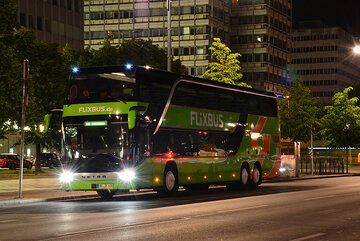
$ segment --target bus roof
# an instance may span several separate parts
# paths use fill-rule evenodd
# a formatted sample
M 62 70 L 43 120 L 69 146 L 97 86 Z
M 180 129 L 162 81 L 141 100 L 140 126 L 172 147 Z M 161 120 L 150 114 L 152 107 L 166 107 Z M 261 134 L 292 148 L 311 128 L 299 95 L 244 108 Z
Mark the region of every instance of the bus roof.
M 179 79 L 184 79 L 205 84 L 208 84 L 234 90 L 234 91 L 238 90 L 270 97 L 271 98 L 275 98 L 277 97 L 275 93 L 263 90 L 258 89 L 239 86 L 218 82 L 196 77 L 188 76 L 162 70 L 150 67 L 141 66 L 137 66 L 117 65 L 112 66 L 103 66 L 89 67 L 79 68 L 78 73 L 89 74 L 93 74 L 107 72 L 112 72 L 117 71 L 134 74 L 145 74 L 145 75 L 149 74 L 160 77 L 164 79 L 165 78 L 172 82 L 174 82 Z M 72 74 L 75 75 L 75 73 Z

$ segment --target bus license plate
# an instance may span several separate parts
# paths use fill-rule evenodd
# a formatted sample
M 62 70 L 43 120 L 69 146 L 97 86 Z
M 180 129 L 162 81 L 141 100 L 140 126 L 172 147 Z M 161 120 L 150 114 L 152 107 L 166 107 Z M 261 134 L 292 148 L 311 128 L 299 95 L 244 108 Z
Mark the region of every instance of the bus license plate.
M 97 188 L 102 189 L 109 189 L 107 188 L 112 189 L 114 185 L 112 184 L 97 184 Z

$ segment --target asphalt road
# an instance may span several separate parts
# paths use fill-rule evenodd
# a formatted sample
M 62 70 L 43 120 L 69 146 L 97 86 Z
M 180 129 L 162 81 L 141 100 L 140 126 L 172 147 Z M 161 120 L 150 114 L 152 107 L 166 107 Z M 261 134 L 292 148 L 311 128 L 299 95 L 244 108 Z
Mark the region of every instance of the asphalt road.
M 51 202 L 0 208 L 0 240 L 181 240 L 290 240 L 294 241 L 309 240 L 360 240 L 360 176 L 316 179 L 276 183 L 265 183 L 257 190 L 251 190 L 229 191 L 222 187 L 213 188 L 206 192 L 198 193 L 192 193 L 183 191 L 173 197 L 159 197 L 151 192 L 144 192 L 133 195 L 123 195 L 115 197 L 112 201 L 102 201 L 98 199 L 85 199 L 73 201 Z

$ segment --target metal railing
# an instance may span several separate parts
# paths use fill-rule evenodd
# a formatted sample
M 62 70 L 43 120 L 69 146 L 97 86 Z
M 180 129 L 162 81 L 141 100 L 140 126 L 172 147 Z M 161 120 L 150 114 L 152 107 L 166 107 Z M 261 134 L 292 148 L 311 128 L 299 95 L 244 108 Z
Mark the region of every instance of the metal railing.
M 314 174 L 322 175 L 333 174 L 341 174 L 348 173 L 348 161 L 341 157 L 319 156 L 314 156 Z M 302 156 L 299 165 L 300 173 L 303 174 L 311 174 L 311 160 L 310 156 Z

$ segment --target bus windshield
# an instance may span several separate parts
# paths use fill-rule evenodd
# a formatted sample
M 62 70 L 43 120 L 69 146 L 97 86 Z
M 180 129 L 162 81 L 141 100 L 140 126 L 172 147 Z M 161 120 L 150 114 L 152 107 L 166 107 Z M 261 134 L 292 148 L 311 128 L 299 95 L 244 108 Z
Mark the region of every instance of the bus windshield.
M 70 125 L 64 125 L 64 132 L 65 141 L 64 139 L 66 161 L 72 163 L 83 163 L 87 170 L 82 170 L 85 171 L 91 172 L 91 168 L 97 171 L 101 170 L 106 171 L 116 171 L 123 167 L 123 165 L 133 165 L 135 160 L 131 154 L 131 145 L 130 141 L 132 137 L 128 130 L 127 124 L 112 124 L 110 123 L 102 126 Z
M 77 103 L 91 102 L 106 101 L 121 101 L 130 100 L 134 99 L 135 95 L 135 78 L 128 77 L 124 73 L 118 72 L 114 72 L 112 73 L 90 74 L 77 74 L 72 76 L 69 82 L 69 87 L 66 100 L 68 104 Z

